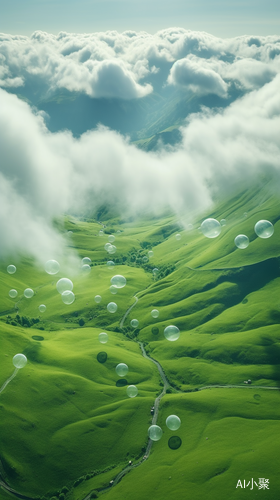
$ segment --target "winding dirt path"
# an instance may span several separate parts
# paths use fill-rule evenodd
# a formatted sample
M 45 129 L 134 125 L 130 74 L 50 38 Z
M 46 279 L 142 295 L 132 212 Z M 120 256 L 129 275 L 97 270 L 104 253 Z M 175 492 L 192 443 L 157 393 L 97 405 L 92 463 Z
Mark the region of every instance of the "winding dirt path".
M 1 394 L 8 384 L 16 375 L 19 370 L 19 368 L 15 368 L 14 372 L 13 373 L 4 383 L 0 389 L 0 394 Z

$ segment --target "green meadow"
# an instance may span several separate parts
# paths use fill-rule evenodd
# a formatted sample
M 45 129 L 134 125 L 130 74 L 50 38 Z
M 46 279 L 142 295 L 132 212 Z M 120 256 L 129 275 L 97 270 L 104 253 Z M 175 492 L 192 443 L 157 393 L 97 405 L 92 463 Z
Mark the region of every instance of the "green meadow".
M 0 475 L 5 482 L 18 493 L 34 499 L 77 500 L 101 497 L 110 500 L 129 500 L 175 498 L 198 500 L 256 498 L 276 499 L 280 493 L 279 465 L 280 369 L 279 365 L 280 345 L 280 224 L 279 201 L 271 182 L 215 203 L 210 213 L 154 216 L 146 213 L 139 219 L 103 213 L 102 217 L 66 217 L 54 223 L 64 236 L 68 248 L 79 258 L 71 265 L 63 263 L 57 275 L 47 275 L 43 266 L 27 256 L 2 262 L 0 268 L 1 293 L 0 298 L 1 365 L 0 388 L 13 373 L 13 355 L 24 353 L 29 361 L 0 393 Z M 157 423 L 163 430 L 163 437 L 152 445 L 150 456 L 143 460 L 148 442 L 147 431 L 152 422 L 151 408 L 164 387 L 157 366 L 142 355 L 139 342 L 144 344 L 147 354 L 161 364 L 170 385 L 160 403 Z M 200 223 L 207 217 L 227 220 L 218 238 L 208 239 L 199 230 Z M 56 281 L 62 277 L 69 277 L 74 283 L 75 302 L 65 305 L 56 289 Z M 253 226 L 262 218 L 274 224 L 274 234 L 268 239 L 257 238 Z M 109 290 L 111 278 L 117 274 L 125 276 L 128 284 L 113 294 Z M 171 414 L 179 415 L 182 423 L 177 431 L 168 430 L 164 420 Z M 168 324 L 180 328 L 180 338 L 170 343 L 163 333 Z M 76 262 L 83 257 L 91 257 L 91 273 L 82 274 Z M 234 238 L 239 234 L 246 234 L 251 242 L 243 251 L 235 246 Z M 129 463 L 138 464 L 113 487 L 108 485 Z M 110 233 L 115 235 L 116 254 L 108 255 L 104 248 Z M 115 368 L 118 363 L 127 363 L 129 370 L 124 378 L 118 377 Z M 173 435 L 181 438 L 181 446 L 172 450 L 167 443 Z M 126 393 L 127 385 L 137 385 L 138 397 L 129 398 Z M 263 491 L 258 488 L 260 478 L 269 479 L 269 490 Z M 108 302 L 116 302 L 118 309 L 113 315 L 106 310 Z M 102 331 L 109 335 L 108 343 L 102 345 L 97 338 Z M 17 273 L 9 275 L 6 270 L 9 264 L 17 265 Z M 30 300 L 23 293 L 28 286 L 36 292 Z M 19 293 L 15 299 L 9 298 L 9 290 L 15 288 Z M 12 498 L 2 487 L 0 499 Z M 136 318 L 140 325 L 135 330 L 129 323 Z M 158 318 L 153 318 L 150 313 L 155 307 L 159 312 Z M 39 313 L 39 304 L 46 304 L 46 312 Z M 108 259 L 115 262 L 113 269 L 107 266 Z M 98 305 L 94 299 L 97 294 L 103 298 Z M 153 257 L 143 260 L 152 249 Z M 246 487 L 236 487 L 239 480 Z

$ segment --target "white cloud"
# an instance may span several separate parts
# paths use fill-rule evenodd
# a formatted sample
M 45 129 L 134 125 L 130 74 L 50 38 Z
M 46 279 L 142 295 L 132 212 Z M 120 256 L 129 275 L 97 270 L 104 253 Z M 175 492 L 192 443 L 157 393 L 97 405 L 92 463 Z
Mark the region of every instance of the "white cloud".
M 206 86 L 206 80 L 221 95 L 225 93 L 225 84 L 218 78 L 238 81 L 246 89 L 257 88 L 269 81 L 270 76 L 280 71 L 280 36 L 260 37 L 243 36 L 231 39 L 220 39 L 204 32 L 196 32 L 175 27 L 159 31 L 153 35 L 145 32 L 128 32 L 120 33 L 113 31 L 85 34 L 61 33 L 54 35 L 38 31 L 30 37 L 6 35 L 0 35 L 0 50 L 1 86 L 28 85 L 29 79 L 36 80 L 39 87 L 50 89 L 63 88 L 85 93 L 93 97 L 118 97 L 126 99 L 140 98 L 151 92 L 150 75 L 157 71 L 163 87 L 166 82 L 166 76 L 174 63 L 174 67 L 178 73 L 183 72 L 184 68 L 192 75 L 196 74 L 204 83 L 197 88 L 201 90 Z M 213 68 L 215 60 L 224 66 L 224 73 Z M 189 60 L 200 65 L 197 71 L 189 66 Z M 203 69 L 215 71 L 219 75 L 207 74 Z M 118 82 L 126 88 L 125 92 L 119 89 Z M 250 71 L 253 75 L 250 79 Z
M 170 71 L 168 79 L 169 83 L 180 87 L 184 87 L 191 90 L 198 95 L 216 94 L 222 97 L 227 97 L 227 85 L 223 80 L 220 75 L 213 70 L 204 66 L 202 61 L 199 65 L 199 62 L 186 58 L 175 62 Z
M 62 238 L 52 229 L 52 218 L 57 215 L 108 201 L 121 203 L 126 214 L 148 209 L 158 211 L 167 205 L 179 213 L 185 210 L 202 210 L 210 206 L 214 191 L 224 195 L 236 180 L 242 179 L 242 187 L 247 187 L 261 172 L 271 169 L 280 174 L 280 76 L 278 76 L 258 90 L 254 90 L 222 111 L 214 112 L 209 110 L 190 117 L 187 125 L 182 128 L 183 142 L 177 149 L 161 150 L 156 153 L 147 153 L 136 148 L 120 135 L 103 127 L 95 131 L 89 131 L 76 140 L 70 132 L 50 133 L 45 126 L 42 116 L 34 114 L 28 104 L 0 89 L 0 145 L 1 153 L 0 212 L 1 256 L 10 255 L 14 249 L 35 255 L 38 260 L 54 257 L 64 248 Z

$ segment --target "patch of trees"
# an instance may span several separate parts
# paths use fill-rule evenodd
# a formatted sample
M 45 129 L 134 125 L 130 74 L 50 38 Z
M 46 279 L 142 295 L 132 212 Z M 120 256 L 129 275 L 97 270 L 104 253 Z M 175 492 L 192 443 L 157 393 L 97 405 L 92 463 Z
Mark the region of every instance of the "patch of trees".
M 21 316 L 18 314 L 16 314 L 16 316 L 14 318 L 9 315 L 7 316 L 6 323 L 15 326 L 21 326 L 29 328 L 36 324 L 40 322 L 40 319 L 38 318 L 30 318 L 26 316 Z

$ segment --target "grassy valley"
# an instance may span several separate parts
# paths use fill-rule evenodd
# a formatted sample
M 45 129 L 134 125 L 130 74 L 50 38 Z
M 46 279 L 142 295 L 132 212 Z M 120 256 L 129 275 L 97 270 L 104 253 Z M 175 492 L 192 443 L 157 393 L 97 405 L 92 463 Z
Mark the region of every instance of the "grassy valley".
M 91 272 L 87 274 L 64 268 L 55 276 L 49 275 L 26 255 L 17 261 L 0 263 L 1 386 L 13 373 L 12 357 L 19 352 L 25 354 L 29 361 L 0 394 L 1 477 L 14 490 L 28 497 L 61 500 L 80 500 L 102 496 L 106 500 L 141 500 L 152 495 L 155 500 L 165 498 L 220 499 L 259 498 L 275 499 L 280 488 L 278 442 L 280 409 L 279 402 L 280 304 L 279 295 L 280 273 L 280 227 L 279 200 L 269 184 L 233 195 L 229 200 L 217 201 L 211 212 L 191 217 L 185 215 L 145 216 L 140 220 L 122 219 L 118 217 L 102 218 L 105 234 L 99 237 L 100 221 L 69 216 L 59 222 L 68 244 L 82 258 L 86 256 L 91 258 Z M 148 459 L 143 460 L 148 442 L 147 431 L 152 422 L 151 408 L 164 386 L 156 365 L 141 354 L 140 341 L 149 356 L 160 363 L 169 382 L 167 393 L 161 398 L 157 423 L 163 430 L 163 437 L 153 445 Z M 218 238 L 208 239 L 198 229 L 206 216 L 227 220 Z M 66 276 L 73 280 L 75 301 L 65 306 L 56 290 L 57 279 Z M 254 224 L 261 219 L 271 220 L 275 231 L 271 238 L 261 239 L 254 232 Z M 236 488 L 238 480 L 249 482 L 253 478 L 258 484 L 259 478 L 269 478 L 269 489 L 264 492 L 255 487 Z M 114 295 L 109 291 L 110 279 L 117 274 L 125 276 L 128 284 Z M 174 342 L 167 341 L 163 333 L 168 324 L 180 328 L 180 338 Z M 177 431 L 170 431 L 165 424 L 167 415 L 177 414 L 183 423 Z M 108 484 L 130 461 L 136 465 L 115 487 Z M 246 234 L 250 240 L 249 246 L 242 250 L 235 247 L 234 238 L 239 234 Z M 115 235 L 116 253 L 109 256 L 103 247 L 111 233 Z M 114 369 L 118 363 L 127 363 L 129 370 L 125 378 L 120 378 Z M 138 386 L 138 397 L 128 398 L 125 387 L 132 384 Z M 172 450 L 167 443 L 173 435 L 181 439 L 181 446 Z M 114 314 L 108 313 L 106 305 L 113 300 L 119 307 Z M 107 344 L 100 344 L 98 334 L 104 331 L 110 336 Z M 22 291 L 30 286 L 36 294 L 27 300 Z M 5 270 L 10 263 L 16 265 L 18 271 L 11 275 Z M 19 291 L 15 300 L 9 297 L 10 288 Z M 155 307 L 159 312 L 158 318 L 153 318 L 150 313 Z M 45 314 L 38 311 L 40 303 L 47 306 Z M 138 318 L 139 326 L 135 329 L 129 323 Z M 93 298 L 98 294 L 103 297 L 98 305 Z M 115 266 L 108 269 L 107 260 L 114 260 Z M 6 499 L 9 495 L 1 489 L 0 498 Z M 146 260 L 149 249 L 154 255 Z M 174 238 L 179 231 L 181 240 Z

